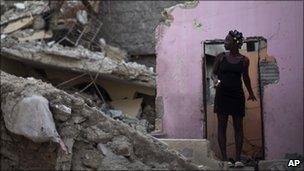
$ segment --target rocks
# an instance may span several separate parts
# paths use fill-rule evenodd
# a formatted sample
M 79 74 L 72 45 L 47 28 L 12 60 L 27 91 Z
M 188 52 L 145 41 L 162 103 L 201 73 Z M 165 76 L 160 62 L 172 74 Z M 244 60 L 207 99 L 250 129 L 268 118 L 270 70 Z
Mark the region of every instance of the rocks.
M 99 128 L 95 125 L 90 127 L 89 127 L 84 130 L 83 133 L 84 137 L 85 137 L 90 141 L 99 143 L 100 142 L 105 143 L 109 141 L 113 136 L 110 134 L 105 132 L 101 129 Z
M 116 138 L 115 136 L 110 144 L 110 148 L 116 153 L 114 154 L 121 155 L 126 157 L 130 157 L 133 153 L 133 149 L 132 145 L 129 141 L 127 137 L 123 136 L 117 136 Z
M 122 112 L 123 111 L 118 110 L 114 110 L 110 109 L 109 112 L 111 113 L 111 117 L 115 119 L 123 119 L 123 115 L 124 116 Z
M 42 16 L 40 15 L 39 15 L 35 17 L 34 20 L 32 28 L 35 30 L 40 30 L 44 28 L 45 28 L 46 24 L 46 23 Z
M 147 129 L 148 125 L 146 120 L 143 120 L 145 119 L 140 120 L 136 118 L 131 118 L 126 116 L 126 117 L 123 118 L 122 122 L 126 123 L 127 124 L 131 127 L 134 128 L 134 129 L 146 134 L 147 133 Z
M 1 101 L 7 102 L 23 96 L 29 93 L 38 93 L 50 101 L 50 104 L 62 105 L 60 109 L 66 109 L 64 106 L 71 109 L 70 118 L 65 121 L 55 119 L 55 123 L 59 134 L 62 138 L 68 149 L 68 154 L 63 153 L 58 146 L 48 146 L 44 144 L 34 143 L 23 138 L 17 138 L 18 136 L 12 133 L 6 134 L 10 136 L 0 140 L 4 147 L 15 147 L 9 148 L 10 154 L 5 155 L 15 156 L 13 161 L 7 161 L 2 168 L 16 168 L 14 169 L 29 168 L 42 169 L 55 170 L 100 170 L 127 169 L 131 170 L 170 169 L 196 170 L 199 168 L 180 157 L 177 153 L 170 150 L 156 139 L 140 132 L 120 121 L 115 120 L 105 114 L 101 111 L 88 106 L 80 97 L 75 97 L 39 80 L 31 79 L 24 79 L 10 75 L 1 71 Z M 35 157 L 38 150 L 46 153 L 39 153 L 40 158 Z M 66 112 L 70 110 L 60 110 L 56 112 Z M 5 128 L 0 131 L 9 132 Z M 31 149 L 25 148 L 33 146 Z M 2 103 L 6 105 L 10 103 Z M 17 146 L 21 144 L 25 146 Z M 4 155 L 2 151 L 0 155 Z M 0 122 L 3 123 L 3 118 Z
M 77 20 L 83 25 L 86 25 L 88 22 L 88 13 L 84 10 L 79 10 L 78 12 L 77 10 L 76 16 Z
M 155 126 L 156 114 L 155 109 L 154 109 L 149 105 L 148 105 L 144 107 L 141 117 L 147 121 L 147 123 L 143 123 L 147 125 L 147 128 L 148 132 L 152 132 L 150 131 L 154 130 Z
M 71 113 L 71 108 L 61 104 L 54 104 L 56 105 L 51 105 L 51 109 L 55 119 L 62 121 L 66 121 L 69 117 L 70 119 Z
M 110 151 L 112 150 L 108 148 L 106 144 L 98 143 L 97 147 L 99 151 L 100 150 L 104 156 L 113 156 L 114 155 L 112 151 Z
M 75 142 L 75 147 L 72 161 L 72 165 L 73 165 L 72 169 L 75 170 L 94 169 L 96 170 L 99 166 L 100 168 L 101 163 L 104 158 L 104 157 L 97 149 L 90 145 L 91 144 L 81 142 L 77 142 L 76 144 Z
M 127 166 L 129 165 L 129 162 L 125 157 L 121 156 L 109 156 L 111 157 L 107 157 L 103 159 L 101 164 L 99 168 L 97 169 L 100 170 L 128 170 Z
M 90 168 L 97 169 L 99 167 L 100 163 L 100 162 L 103 158 L 100 153 L 97 152 L 99 151 L 93 150 L 87 150 L 83 152 L 84 156 L 83 155 L 82 161 L 83 165 L 88 167 Z

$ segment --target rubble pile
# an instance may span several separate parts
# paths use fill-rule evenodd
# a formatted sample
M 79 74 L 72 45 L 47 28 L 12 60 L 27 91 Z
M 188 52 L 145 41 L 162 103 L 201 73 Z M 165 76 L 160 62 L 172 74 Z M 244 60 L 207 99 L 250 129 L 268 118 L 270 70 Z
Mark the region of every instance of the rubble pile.
M 44 1 L 25 1 L 21 9 L 16 7 L 5 12 L 1 17 L 1 54 L 7 56 L 11 56 L 18 60 L 33 62 L 38 64 L 59 67 L 74 71 L 83 72 L 85 71 L 94 73 L 98 73 L 118 79 L 124 79 L 153 86 L 155 86 L 155 74 L 152 69 L 145 66 L 130 62 L 126 62 L 128 56 L 124 51 L 106 44 L 105 40 L 97 37 L 98 32 L 95 30 L 91 31 L 95 34 L 90 42 L 101 48 L 92 50 L 91 45 L 80 44 L 87 41 L 84 40 L 91 37 L 80 33 L 75 41 L 72 45 L 68 45 L 62 41 L 74 39 L 68 36 L 75 30 L 80 30 L 76 26 L 80 24 L 83 29 L 87 27 L 96 28 L 94 25 L 98 20 L 91 16 L 86 24 L 81 25 L 82 19 L 77 18 L 77 13 L 83 13 L 87 10 L 80 1 L 50 1 L 50 4 Z M 71 19 L 75 19 L 75 27 L 67 25 Z M 67 28 L 71 29 L 67 32 L 62 31 Z M 59 25 L 60 21 L 64 23 L 64 26 Z M 55 33 L 56 31 L 62 35 Z M 89 11 L 88 14 L 93 13 Z M 57 37 L 61 39 L 59 41 Z
M 156 84 L 155 79 L 156 75 L 152 68 L 133 62 L 128 62 L 127 53 L 119 48 L 108 45 L 103 38 L 98 37 L 99 30 L 102 25 L 95 16 L 98 11 L 99 1 L 27 1 L 16 3 L 1 2 L 1 9 L 5 9 L 1 16 L 1 60 L 8 60 L 12 66 L 1 65 L 1 148 L 1 170 L 21 169 L 58 170 L 109 170 L 116 169 L 120 170 L 157 169 L 199 169 L 175 151 L 169 150 L 167 146 L 146 133 L 155 130 L 155 116 L 153 90 Z M 19 69 L 17 63 L 21 64 L 20 66 L 30 70 L 25 78 L 12 75 L 6 72 Z M 126 91 L 127 97 L 117 95 L 116 91 L 120 89 L 118 83 L 123 83 L 129 87 Z M 104 83 L 107 79 L 109 85 L 107 91 L 98 83 Z M 77 77 L 71 79 L 67 73 Z M 137 96 L 137 91 L 141 91 L 142 95 Z M 72 84 L 77 78 L 79 82 Z M 112 85 L 119 87 L 114 89 Z M 106 92 L 111 89 L 111 93 Z
M 101 111 L 93 107 L 88 106 L 82 98 L 71 95 L 61 90 L 55 88 L 50 84 L 45 83 L 40 80 L 29 78 L 26 79 L 14 76 L 1 71 L 1 146 L 4 147 L 1 152 L 1 158 L 2 162 L 1 169 L 42 169 L 79 170 L 86 169 L 90 170 L 129 169 L 181 169 L 185 170 L 198 168 L 184 159 L 184 158 L 174 151 L 170 151 L 167 146 L 149 135 L 142 134 L 124 123 L 113 119 L 109 117 Z M 47 142 L 41 143 L 35 143 L 21 136 L 12 133 L 6 129 L 3 117 L 7 115 L 8 104 L 13 105 L 9 107 L 14 109 L 14 106 L 25 98 L 33 96 L 38 95 L 43 97 L 48 100 L 51 112 L 52 112 L 57 130 L 63 141 L 67 149 L 67 153 L 60 149 L 56 143 L 51 143 Z
M 37 66 L 44 66 L 56 68 L 74 72 L 80 74 L 85 73 L 89 76 L 93 76 L 99 80 L 100 77 L 115 80 L 123 80 L 124 82 L 147 87 L 155 87 L 155 79 L 156 75 L 152 68 L 132 62 L 127 62 L 127 53 L 120 49 L 106 44 L 105 40 L 101 38 L 97 38 L 98 30 L 93 30 L 102 25 L 102 23 L 97 27 L 98 20 L 93 14 L 98 12 L 98 1 L 84 1 L 28 1 L 7 5 L 1 4 L 8 9 L 1 17 L 1 56 L 10 59 L 23 62 L 27 65 L 34 64 Z M 120 119 L 128 123 L 131 127 L 138 128 L 144 132 L 147 132 L 147 120 L 139 120 L 139 117 L 130 117 L 118 110 L 111 108 L 107 108 L 106 113 L 113 117 Z M 106 102 L 102 100 L 103 94 L 96 93 L 80 93 L 77 89 L 69 93 L 77 94 L 86 100 L 90 106 L 95 106 L 101 110 L 101 103 L 110 103 L 111 100 Z M 56 85 L 45 76 L 42 80 Z M 95 101 L 97 94 L 99 100 Z M 75 35 L 75 31 L 80 33 Z M 117 118 L 116 115 L 122 115 Z M 113 109 L 111 113 L 109 109 Z M 66 28 L 69 31 L 65 32 Z
M 2 2 L 0 7 L 7 11 L 1 16 L 1 40 L 8 36 L 20 42 L 27 42 L 43 40 L 43 42 L 49 45 L 56 43 L 60 44 L 64 46 L 76 47 L 80 46 L 92 51 L 103 52 L 108 57 L 118 61 L 123 61 L 127 60 L 127 53 L 119 48 L 106 44 L 105 40 L 99 37 L 99 32 L 102 24 L 98 18 L 99 5 L 100 1 L 91 1 L 83 0 L 81 1 L 27 1 L 20 3 L 14 3 L 14 6 L 6 4 L 4 4 L 9 2 Z
M 114 79 L 123 79 L 136 84 L 145 85 L 150 87 L 155 86 L 155 78 L 156 74 L 145 66 L 138 64 L 134 62 L 123 62 L 125 61 L 118 62 L 106 57 L 103 53 L 99 52 L 93 52 L 86 49 L 82 47 L 65 47 L 59 44 L 55 44 L 51 46 L 41 44 L 40 42 L 29 42 L 27 43 L 18 43 L 14 45 L 10 45 L 8 46 L 3 43 L 1 49 L 1 54 L 8 57 L 19 60 L 23 61 L 34 62 L 41 65 L 46 65 L 59 68 L 63 68 L 69 70 L 79 72 L 89 72 L 93 74 L 101 74 L 106 77 L 110 77 Z

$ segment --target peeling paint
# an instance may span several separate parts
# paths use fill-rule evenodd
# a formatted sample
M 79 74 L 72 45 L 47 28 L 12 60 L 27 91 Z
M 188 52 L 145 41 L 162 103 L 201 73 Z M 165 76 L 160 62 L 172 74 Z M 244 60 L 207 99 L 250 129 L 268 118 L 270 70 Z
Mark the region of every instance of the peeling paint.
M 279 83 L 280 75 L 279 68 L 276 59 L 272 56 L 270 56 L 266 59 L 268 60 L 262 60 L 259 62 L 260 68 L 260 76 L 262 92 L 263 93 L 267 85 L 272 84 L 277 84 Z
M 192 9 L 198 6 L 199 1 L 198 0 L 194 0 L 192 1 L 187 1 L 183 3 L 178 4 L 168 8 L 165 8 L 161 13 L 161 14 L 164 19 L 163 18 L 163 22 L 166 26 L 170 26 L 174 19 L 174 15 L 173 17 L 172 13 L 174 10 L 174 9 L 178 7 L 182 9 Z
M 193 20 L 193 25 L 194 29 L 198 31 L 202 31 L 203 29 L 202 28 L 202 24 L 196 19 Z

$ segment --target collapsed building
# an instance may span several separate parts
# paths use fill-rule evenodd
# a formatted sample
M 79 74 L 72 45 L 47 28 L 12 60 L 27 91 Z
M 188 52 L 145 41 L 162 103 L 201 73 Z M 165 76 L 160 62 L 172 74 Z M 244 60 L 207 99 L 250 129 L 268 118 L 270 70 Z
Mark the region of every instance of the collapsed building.
M 168 148 L 168 146 L 147 133 L 156 132 L 160 129 L 161 125 L 158 121 L 159 115 L 155 108 L 155 73 L 153 69 L 135 62 L 128 62 L 127 53 L 116 47 L 106 44 L 105 40 L 97 37 L 99 30 L 102 25 L 94 16 L 98 2 L 82 1 L 50 1 L 50 3 L 42 1 L 27 1 L 22 3 L 8 4 L 1 4 L 1 8 L 6 8 L 6 12 L 1 15 L 1 148 L 1 170 L 23 169 L 74 170 L 145 169 L 173 169 L 194 170 L 208 168 L 204 166 L 199 167 L 175 151 Z
M 50 170 L 135 170 L 168 169 L 172 170 L 227 169 L 225 162 L 218 161 L 210 147 L 217 144 L 204 139 L 207 135 L 206 120 L 202 114 L 207 112 L 199 110 L 202 99 L 201 84 L 202 65 L 200 42 L 205 39 L 204 46 L 208 44 L 206 37 L 213 39 L 223 32 L 221 21 L 226 14 L 213 16 L 212 20 L 216 19 L 215 26 L 211 26 L 202 21 L 209 21 L 211 17 L 206 17 L 205 12 L 212 13 L 213 8 L 206 2 L 188 2 L 167 8 L 160 14 L 160 10 L 165 6 L 159 4 L 174 5 L 177 1 L 158 2 L 154 1 L 115 2 L 109 1 L 83 1 L 26 1 L 19 3 L 12 1 L 1 1 L 1 120 L 1 170 L 25 169 Z M 267 60 L 260 62 L 261 82 L 265 84 L 277 83 L 279 79 L 279 71 L 276 60 L 267 56 Z M 259 161 L 259 168 L 264 169 L 286 170 L 286 160 L 278 161 Z M 163 25 L 156 26 L 158 18 L 142 19 L 142 15 L 154 16 L 153 10 L 163 16 Z M 272 3 L 264 4 L 253 10 L 274 8 Z M 277 150 L 273 148 L 264 154 L 274 155 Z M 302 158 L 296 152 L 287 158 Z M 278 35 L 266 31 L 270 36 L 268 40 Z M 266 150 L 278 145 L 268 143 Z M 183 56 L 192 57 L 196 60 L 184 60 Z M 257 167 L 257 163 L 249 158 L 252 166 Z M 275 5 L 277 16 L 282 11 Z M 157 53 L 158 76 L 155 71 Z M 256 33 L 255 27 L 250 27 L 250 32 Z M 272 142 L 272 137 L 266 135 L 267 141 Z M 246 46 L 247 52 L 255 46 Z M 166 137 L 184 139 L 157 139 Z M 244 4 L 238 4 L 242 9 L 246 9 Z M 273 16 L 267 21 L 276 21 Z M 156 98 L 156 76 L 158 93 Z M 156 32 L 156 42 L 154 39 L 154 28 Z M 286 70 L 280 70 L 283 74 L 287 74 Z M 250 18 L 255 15 L 242 15 Z M 235 9 L 228 6 L 223 13 L 228 9 Z M 176 37 L 177 33 L 184 36 Z M 104 16 L 102 20 L 97 16 Z M 276 130 L 276 127 L 267 130 Z M 214 29 L 216 25 L 220 30 Z M 222 8 L 222 4 L 217 5 Z
M 88 14 L 78 18 L 79 11 L 86 14 L 81 2 L 68 2 L 62 5 L 63 12 L 52 14 L 52 3 L 58 3 L 54 1 L 49 5 L 51 9 L 48 9 L 48 3 L 40 2 L 26 2 L 23 4 L 35 11 L 27 11 L 11 10 L 4 14 L 1 19 L 2 29 L 1 49 L 2 53 L 2 69 L 19 76 L 27 77 L 31 76 L 52 84 L 71 93 L 79 93 L 81 94 L 89 92 L 91 100 L 103 107 L 109 107 L 117 111 L 111 111 L 117 115 L 124 113 L 132 119 L 143 119 L 141 122 L 146 125 L 149 132 L 153 131 L 155 126 L 155 107 L 154 103 L 155 97 L 155 73 L 152 68 L 132 62 L 128 62 L 126 53 L 118 48 L 106 44 L 103 38 L 97 40 L 98 28 L 94 26 L 99 22 L 88 20 Z M 78 9 L 78 13 L 68 19 L 67 15 L 67 11 L 74 11 Z M 71 24 L 72 19 L 74 23 L 70 29 L 66 24 Z M 44 25 L 44 27 L 37 27 L 37 25 Z M 48 19 L 51 26 L 48 27 Z M 64 24 L 59 25 L 59 21 Z M 84 26 L 80 23 L 86 23 Z M 23 16 L 27 14 L 31 16 Z

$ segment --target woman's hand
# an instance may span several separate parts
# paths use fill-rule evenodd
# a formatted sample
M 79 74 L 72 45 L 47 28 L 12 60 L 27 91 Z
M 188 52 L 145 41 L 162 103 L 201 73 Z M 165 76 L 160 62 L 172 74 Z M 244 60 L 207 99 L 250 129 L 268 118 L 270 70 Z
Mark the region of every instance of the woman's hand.
M 216 77 L 214 80 L 213 78 L 214 87 L 218 87 L 220 83 L 220 79 L 219 81 Z
M 251 94 L 249 94 L 249 96 L 247 100 L 250 101 L 248 100 L 256 101 L 257 101 L 257 100 L 253 93 Z

